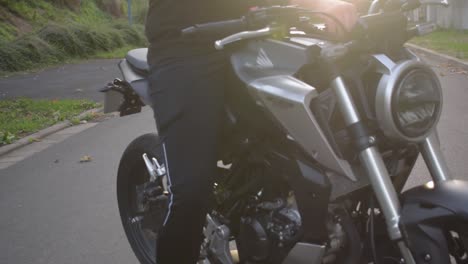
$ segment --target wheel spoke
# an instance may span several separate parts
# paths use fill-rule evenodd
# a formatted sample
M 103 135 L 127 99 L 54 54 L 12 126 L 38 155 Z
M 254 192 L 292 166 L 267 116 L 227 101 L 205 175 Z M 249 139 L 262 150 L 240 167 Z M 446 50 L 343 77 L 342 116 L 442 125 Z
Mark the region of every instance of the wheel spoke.
M 465 234 L 459 232 L 451 231 L 449 233 L 449 245 L 451 254 L 455 260 L 455 263 L 460 264 L 468 264 L 468 236 Z
M 143 219 L 144 218 L 142 212 L 140 216 L 140 214 L 133 217 L 129 219 L 129 223 L 133 225 L 137 224 L 140 225 L 141 225 L 141 223 Z

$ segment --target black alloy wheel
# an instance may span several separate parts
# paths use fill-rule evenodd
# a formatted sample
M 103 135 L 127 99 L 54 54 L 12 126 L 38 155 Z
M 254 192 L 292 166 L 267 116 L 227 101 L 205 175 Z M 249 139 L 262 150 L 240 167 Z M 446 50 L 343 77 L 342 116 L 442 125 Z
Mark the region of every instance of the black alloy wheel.
M 146 167 L 142 156 L 145 152 L 150 160 L 154 157 L 160 161 L 164 161 L 163 149 L 158 136 L 155 134 L 145 134 L 132 141 L 125 151 L 120 161 L 117 180 L 117 197 L 119 210 L 124 230 L 128 240 L 134 252 L 140 263 L 147 264 L 156 264 L 156 244 L 157 232 L 162 224 L 161 219 L 166 215 L 167 201 L 167 197 L 165 199 L 159 199 L 159 206 L 155 206 L 148 201 L 147 197 L 148 189 L 155 190 L 162 190 L 161 184 L 156 182 L 151 183 L 149 174 Z M 159 191 L 159 197 L 163 197 L 166 195 Z
M 450 255 L 453 257 L 452 262 L 455 261 L 456 264 L 468 264 L 468 231 L 466 226 L 455 229 L 451 230 L 447 233 L 448 244 Z

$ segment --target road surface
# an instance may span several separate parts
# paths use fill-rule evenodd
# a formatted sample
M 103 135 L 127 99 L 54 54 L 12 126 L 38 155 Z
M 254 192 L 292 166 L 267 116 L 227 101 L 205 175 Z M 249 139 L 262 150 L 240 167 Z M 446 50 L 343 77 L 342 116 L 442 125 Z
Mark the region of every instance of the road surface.
M 122 78 L 119 70 L 117 64 L 119 60 L 115 59 L 110 60 L 92 60 L 84 63 L 68 64 L 43 70 L 37 73 L 16 75 L 11 77 L 0 79 L 0 100 L 10 98 L 19 97 L 57 99 L 65 98 L 80 99 L 89 99 L 98 102 L 103 101 L 103 95 L 97 91 L 115 78 Z

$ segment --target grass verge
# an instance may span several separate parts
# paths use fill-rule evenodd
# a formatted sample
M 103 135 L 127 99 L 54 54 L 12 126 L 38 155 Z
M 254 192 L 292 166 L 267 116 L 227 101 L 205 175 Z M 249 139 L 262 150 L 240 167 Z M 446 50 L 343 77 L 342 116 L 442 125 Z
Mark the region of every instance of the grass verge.
M 445 54 L 464 60 L 468 60 L 468 30 L 441 30 L 425 36 L 417 37 L 410 41 L 411 43 Z
M 22 99 L 4 100 L 0 100 L 0 145 L 10 144 L 15 140 L 65 120 L 71 120 L 81 113 L 89 109 L 98 107 L 97 103 L 85 100 L 74 100 L 70 99 L 58 100 L 36 100 L 21 98 Z

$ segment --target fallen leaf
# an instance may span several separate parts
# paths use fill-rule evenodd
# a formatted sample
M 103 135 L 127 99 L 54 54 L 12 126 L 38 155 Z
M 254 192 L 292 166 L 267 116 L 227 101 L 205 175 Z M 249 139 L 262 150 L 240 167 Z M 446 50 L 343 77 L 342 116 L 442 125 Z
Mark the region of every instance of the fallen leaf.
M 80 163 L 88 162 L 92 161 L 92 160 L 91 156 L 87 155 L 83 156 L 80 160 Z

